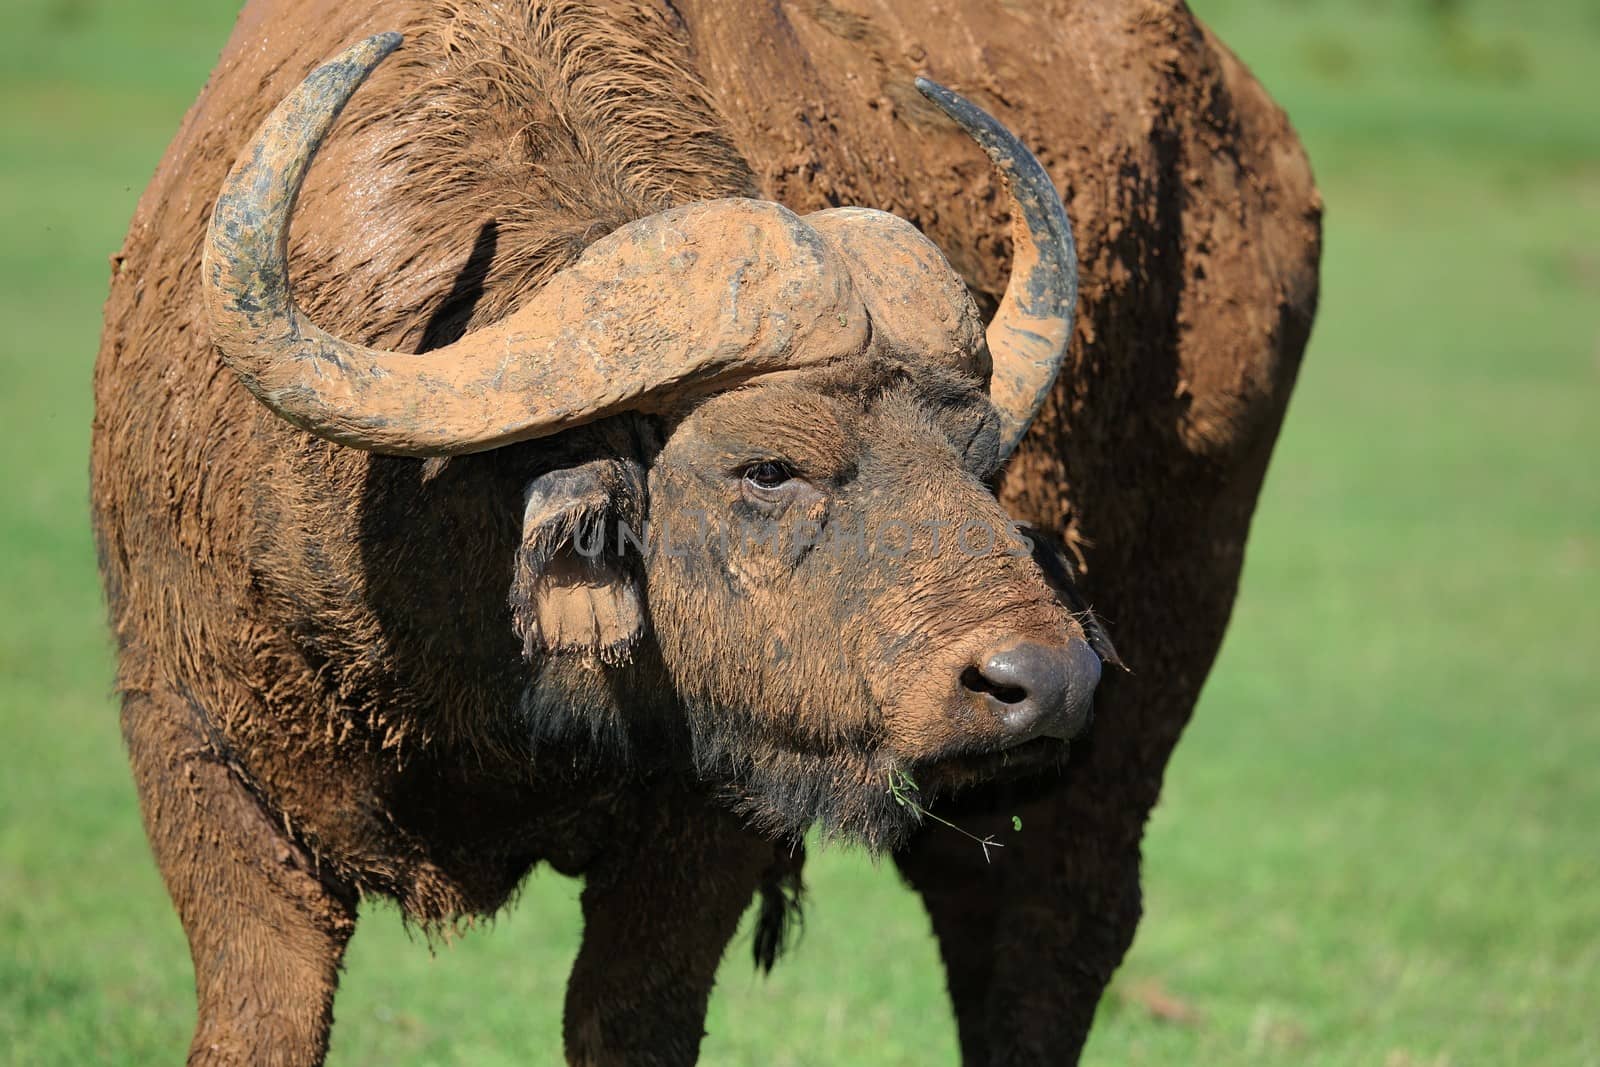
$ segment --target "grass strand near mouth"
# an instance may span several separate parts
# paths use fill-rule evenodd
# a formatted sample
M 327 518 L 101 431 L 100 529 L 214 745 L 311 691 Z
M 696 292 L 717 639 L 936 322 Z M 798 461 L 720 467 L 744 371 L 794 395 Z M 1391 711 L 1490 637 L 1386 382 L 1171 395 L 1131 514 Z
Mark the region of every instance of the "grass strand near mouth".
M 992 835 L 978 836 L 934 813 L 922 805 L 918 797 L 920 789 L 909 773 L 901 769 L 894 769 L 889 774 L 889 791 L 897 804 L 916 813 L 918 818 L 930 820 L 968 838 L 981 847 L 986 863 L 991 861 L 989 849 L 999 849 L 1005 846 Z M 1014 830 L 1021 831 L 1020 818 L 1013 816 Z

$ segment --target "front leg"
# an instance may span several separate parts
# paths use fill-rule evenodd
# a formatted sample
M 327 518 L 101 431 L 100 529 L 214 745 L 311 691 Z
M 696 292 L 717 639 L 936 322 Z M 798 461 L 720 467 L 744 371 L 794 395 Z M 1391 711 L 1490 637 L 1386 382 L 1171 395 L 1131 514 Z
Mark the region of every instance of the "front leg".
M 564 1035 L 568 1063 L 584 1067 L 676 1067 L 696 1062 L 708 1000 L 723 951 L 773 859 L 773 844 L 744 829 L 732 815 L 713 808 L 700 797 L 657 786 L 631 826 L 632 840 L 620 842 L 588 873 L 581 900 L 585 927 L 566 996 Z
M 356 894 L 320 871 L 317 859 L 285 830 L 216 753 L 203 727 L 203 713 L 183 697 L 170 693 L 131 691 L 124 694 L 122 722 L 150 845 L 189 942 L 199 1011 L 187 1062 L 193 1067 L 311 1067 L 323 1063 L 342 956 L 355 925 Z
M 1079 783 L 1062 782 L 1045 795 L 1021 803 L 1005 791 L 960 805 L 965 814 L 939 812 L 977 838 L 994 837 L 1005 845 L 987 861 L 970 839 L 939 825 L 928 826 L 895 859 L 905 879 L 919 893 L 928 912 L 943 961 L 965 1066 L 1070 1064 L 1076 1062 L 1088 1034 L 1099 998 L 1131 943 L 1140 914 L 1138 821 L 1121 812 L 1090 804 Z M 1012 833 L 1013 817 L 1021 819 L 1021 833 Z
M 926 826 L 908 846 L 894 856 L 903 878 L 920 895 L 928 913 L 945 971 L 948 990 L 957 1025 L 962 1062 L 970 1067 L 988 1063 L 987 1002 L 994 975 L 994 939 L 1002 903 L 1003 885 L 999 870 L 986 861 L 972 841 L 941 825 Z M 1003 863 L 1012 843 L 1000 836 L 997 819 L 987 816 L 976 820 L 957 817 L 951 820 L 980 840 L 992 835 L 1006 844 L 1005 852 L 994 857 Z

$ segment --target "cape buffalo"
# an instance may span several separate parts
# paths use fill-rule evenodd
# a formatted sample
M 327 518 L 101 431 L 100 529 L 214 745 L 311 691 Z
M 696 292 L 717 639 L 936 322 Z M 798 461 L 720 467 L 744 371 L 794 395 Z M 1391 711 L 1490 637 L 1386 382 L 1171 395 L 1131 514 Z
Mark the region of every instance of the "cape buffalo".
M 387 893 L 424 926 L 497 910 L 536 862 L 582 878 L 585 930 L 564 1006 L 566 1053 L 572 1063 L 690 1063 L 696 1056 L 714 970 L 742 911 L 759 896 L 757 961 L 770 966 L 800 885 L 797 837 L 811 826 L 888 851 L 926 903 L 943 957 L 967 1063 L 1070 1061 L 1137 923 L 1140 831 L 1228 618 L 1250 517 L 1308 332 L 1316 298 L 1320 205 L 1293 131 L 1245 70 L 1176 0 L 1096 4 L 837 0 L 741 6 L 697 0 L 252 0 L 141 202 L 115 267 L 95 381 L 93 517 L 119 658 L 122 721 L 149 838 L 190 942 L 200 1006 L 191 1063 L 316 1063 L 324 1055 L 339 964 L 362 893 Z M 1019 813 L 1027 828 L 993 858 L 921 814 L 932 806 L 980 839 Z M 1119 660 L 1084 604 L 1110 618 L 1131 673 L 1100 669 Z

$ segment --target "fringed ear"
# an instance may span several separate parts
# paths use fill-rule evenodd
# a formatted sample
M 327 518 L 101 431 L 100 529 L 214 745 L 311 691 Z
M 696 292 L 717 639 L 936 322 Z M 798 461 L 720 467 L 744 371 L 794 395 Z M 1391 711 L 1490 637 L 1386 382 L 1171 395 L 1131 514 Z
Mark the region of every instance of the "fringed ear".
M 603 459 L 542 474 L 527 486 L 522 541 L 516 560 L 510 600 L 515 625 L 528 658 L 577 654 L 613 666 L 627 661 L 648 627 L 639 559 L 622 551 L 628 537 L 640 537 L 645 515 L 645 477 L 641 465 L 629 459 Z
M 1102 662 L 1128 672 L 1129 668 L 1120 657 L 1112 642 L 1108 631 L 1078 589 L 1074 569 L 1068 561 L 1066 550 L 1056 538 L 1031 526 L 1023 526 L 1022 531 L 1032 546 L 1032 556 L 1060 600 L 1077 618 L 1084 631 L 1086 641 Z

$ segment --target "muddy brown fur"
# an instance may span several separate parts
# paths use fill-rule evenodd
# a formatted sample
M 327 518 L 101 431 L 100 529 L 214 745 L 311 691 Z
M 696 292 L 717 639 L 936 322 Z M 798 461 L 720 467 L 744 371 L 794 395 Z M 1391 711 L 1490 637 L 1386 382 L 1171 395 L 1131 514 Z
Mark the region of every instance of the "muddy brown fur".
M 152 847 L 190 941 L 200 1006 L 191 1063 L 320 1063 L 339 967 L 361 893 L 384 893 L 429 928 L 497 911 L 536 862 L 583 878 L 584 935 L 564 1007 L 569 1062 L 679 1064 L 695 1059 L 716 963 L 753 894 L 763 899 L 757 953 L 769 965 L 799 890 L 793 834 L 811 822 L 887 849 L 926 904 L 946 965 L 965 1063 L 1054 1064 L 1073 1059 L 1139 920 L 1139 840 L 1165 766 L 1217 651 L 1231 608 L 1250 519 L 1316 307 L 1320 202 L 1293 130 L 1245 69 L 1180 3 L 997 3 L 852 0 L 798 4 L 272 0 L 248 3 L 215 71 L 161 163 L 116 260 L 95 384 L 92 509 L 119 660 L 123 727 Z M 1083 272 L 1077 333 L 1060 380 L 1018 452 L 998 474 L 980 383 L 912 359 L 820 369 L 449 461 L 376 456 L 301 433 L 252 398 L 213 350 L 201 296 L 201 255 L 211 203 L 252 129 L 315 65 L 364 35 L 400 30 L 407 43 L 357 95 L 317 158 L 295 215 L 290 264 L 300 306 L 334 335 L 418 357 L 510 314 L 604 234 L 672 206 L 732 195 L 776 200 L 799 213 L 856 204 L 907 218 L 940 246 L 983 309 L 996 306 L 1010 270 L 1008 203 L 983 154 L 911 87 L 920 72 L 981 102 L 1038 153 L 1072 211 Z M 781 411 L 800 459 L 862 495 L 850 508 L 1023 520 L 1060 538 L 1076 589 L 1065 605 L 1031 562 L 1001 555 L 968 567 L 947 600 L 929 605 L 906 591 L 952 585 L 928 553 L 865 576 L 851 612 L 834 610 L 859 575 L 818 555 L 799 594 L 779 595 L 800 565 L 773 554 L 559 562 L 563 540 L 587 523 L 728 512 L 727 487 L 695 476 L 741 432 L 769 437 Z M 1083 632 L 1071 612 L 1087 604 L 1108 621 L 1130 673 L 1106 672 L 1088 738 L 996 775 L 961 760 L 969 741 L 917 679 L 947 669 L 984 627 Z M 938 812 L 981 837 L 1024 820 L 990 864 L 968 839 L 918 820 L 879 786 L 896 769 L 916 770 Z M 537 490 L 551 477 L 587 477 L 595 493 L 539 519 Z

